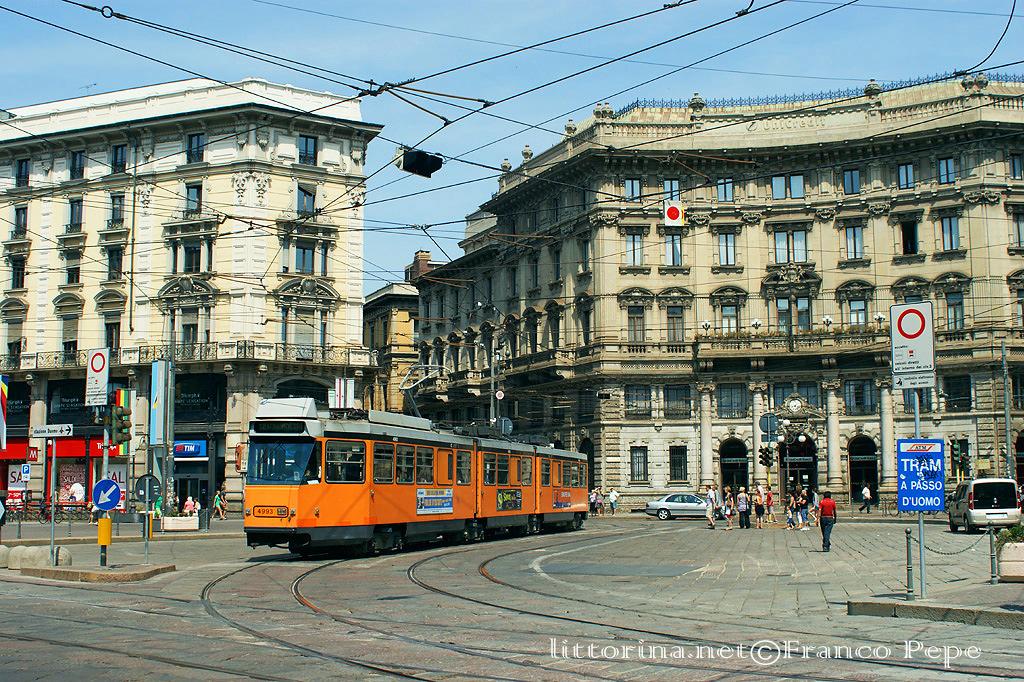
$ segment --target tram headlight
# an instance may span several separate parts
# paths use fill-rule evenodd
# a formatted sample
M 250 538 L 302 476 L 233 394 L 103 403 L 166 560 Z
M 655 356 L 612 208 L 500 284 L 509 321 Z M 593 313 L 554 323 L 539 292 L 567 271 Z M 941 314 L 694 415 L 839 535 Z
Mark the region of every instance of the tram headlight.
M 252 511 L 251 508 L 245 508 L 245 516 L 251 516 Z
M 296 516 L 296 509 L 292 508 L 291 510 L 290 508 L 290 516 L 292 517 Z

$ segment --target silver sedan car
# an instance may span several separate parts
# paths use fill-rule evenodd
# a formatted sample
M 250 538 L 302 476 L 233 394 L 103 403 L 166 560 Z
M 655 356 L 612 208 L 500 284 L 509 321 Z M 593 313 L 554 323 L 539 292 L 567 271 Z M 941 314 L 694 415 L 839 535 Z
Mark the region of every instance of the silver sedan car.
M 672 493 L 656 500 L 647 502 L 645 509 L 645 513 L 663 520 L 667 520 L 677 517 L 705 517 L 705 501 L 697 495 L 688 493 Z

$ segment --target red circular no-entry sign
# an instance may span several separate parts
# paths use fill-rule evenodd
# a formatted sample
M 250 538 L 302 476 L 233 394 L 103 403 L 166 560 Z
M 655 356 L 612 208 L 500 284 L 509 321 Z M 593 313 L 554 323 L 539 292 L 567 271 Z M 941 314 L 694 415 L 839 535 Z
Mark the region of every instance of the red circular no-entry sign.
M 90 367 L 93 372 L 101 372 L 104 370 L 106 363 L 106 359 L 104 354 L 98 352 L 93 354 L 90 360 Z
M 925 329 L 926 323 L 924 315 L 917 309 L 911 308 L 902 312 L 897 319 L 897 330 L 901 336 L 907 339 L 914 339 L 921 335 Z M 908 327 L 905 321 L 908 316 L 916 317 L 918 321 L 918 326 L 916 330 L 912 332 L 908 330 Z
M 668 220 L 674 221 L 679 220 L 681 216 L 681 211 L 679 207 L 675 206 L 669 206 L 666 210 L 666 216 Z

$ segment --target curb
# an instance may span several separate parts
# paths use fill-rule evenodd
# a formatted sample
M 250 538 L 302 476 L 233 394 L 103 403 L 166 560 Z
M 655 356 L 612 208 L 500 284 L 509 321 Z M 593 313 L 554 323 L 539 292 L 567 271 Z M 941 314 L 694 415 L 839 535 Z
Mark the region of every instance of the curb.
M 230 539 L 244 539 L 246 535 L 242 532 L 232 532 L 230 533 L 182 533 L 171 535 L 155 534 L 151 541 L 156 543 L 168 541 Z M 18 540 L 4 540 L 2 544 L 10 547 L 19 546 L 49 546 L 49 538 L 33 538 Z M 96 537 L 58 537 L 55 538 L 55 545 L 73 545 L 96 544 Z M 116 536 L 111 538 L 113 543 L 134 543 L 143 542 L 144 538 L 140 536 Z
M 929 603 L 874 599 L 847 601 L 847 614 L 853 616 L 870 616 L 894 618 L 910 618 L 933 621 L 950 622 L 1015 630 L 1024 630 L 1024 612 L 1014 612 L 998 609 L 975 607 L 964 607 Z
M 21 574 L 25 576 L 72 582 L 99 583 L 135 582 L 148 579 L 160 574 L 175 571 L 176 567 L 172 564 L 157 564 L 143 567 L 139 566 L 130 566 L 112 567 L 108 569 L 94 569 L 51 567 L 21 569 Z
M 916 518 L 907 517 L 907 518 L 884 516 L 880 515 L 876 518 L 872 516 L 840 516 L 839 523 L 877 523 L 907 525 L 918 523 Z M 614 516 L 606 515 L 602 516 L 588 515 L 588 521 L 603 519 L 635 519 L 639 520 L 646 519 L 657 521 L 656 517 L 648 515 L 640 511 L 633 511 L 628 513 L 619 513 Z M 924 521 L 925 525 L 948 526 L 948 521 L 944 519 L 926 517 Z M 769 527 L 785 528 L 785 519 L 781 522 L 769 525 Z M 685 517 L 698 521 L 704 521 L 704 517 Z M 715 523 L 725 523 L 721 519 Z M 683 517 L 678 517 L 678 520 L 683 520 Z

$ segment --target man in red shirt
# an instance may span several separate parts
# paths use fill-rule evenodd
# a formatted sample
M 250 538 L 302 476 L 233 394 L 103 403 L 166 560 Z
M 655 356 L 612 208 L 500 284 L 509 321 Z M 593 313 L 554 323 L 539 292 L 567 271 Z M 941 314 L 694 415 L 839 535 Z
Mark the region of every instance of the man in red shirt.
M 837 519 L 836 503 L 831 499 L 831 492 L 826 491 L 819 505 L 819 520 L 822 534 L 823 552 L 829 552 L 831 547 L 830 538 L 833 527 Z

